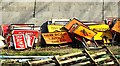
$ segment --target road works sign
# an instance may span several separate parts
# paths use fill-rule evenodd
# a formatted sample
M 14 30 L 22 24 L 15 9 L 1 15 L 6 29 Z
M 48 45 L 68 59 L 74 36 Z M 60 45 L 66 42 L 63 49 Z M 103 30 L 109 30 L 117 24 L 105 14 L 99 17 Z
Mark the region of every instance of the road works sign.
M 65 25 L 65 28 L 71 32 L 75 29 L 80 25 L 81 25 L 87 28 L 87 26 L 82 23 L 78 20 L 74 18 L 75 19 L 72 19 L 69 23 Z
M 27 44 L 26 43 L 24 34 L 15 34 L 13 35 L 12 35 L 15 48 L 16 49 L 26 49 L 27 48 Z
M 63 30 L 61 30 L 63 26 L 64 25 L 49 25 L 47 26 L 48 28 L 49 33 L 50 32 L 61 31 Z
M 65 43 L 72 42 L 72 41 L 67 32 L 57 32 L 53 33 L 42 33 L 42 35 L 45 40 L 46 44 L 61 44 Z
M 92 39 L 96 34 L 96 33 L 89 29 L 82 26 L 79 26 L 78 28 L 73 31 L 73 33 L 74 33 L 80 36 L 84 37 L 88 39 Z

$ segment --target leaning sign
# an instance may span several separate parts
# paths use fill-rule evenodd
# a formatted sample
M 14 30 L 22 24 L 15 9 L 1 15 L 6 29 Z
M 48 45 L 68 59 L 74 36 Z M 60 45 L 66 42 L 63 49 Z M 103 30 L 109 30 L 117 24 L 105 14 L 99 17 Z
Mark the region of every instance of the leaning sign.
M 42 33 L 42 35 L 45 40 L 46 44 L 61 44 L 65 43 L 72 42 L 72 41 L 67 32 L 56 32 L 52 33 Z
M 73 31 L 73 33 L 74 33 L 78 35 L 86 38 L 91 40 L 96 34 L 96 33 L 89 29 L 82 26 L 79 26 L 78 28 Z
M 12 35 L 15 48 L 16 49 L 26 49 L 27 47 L 27 46 L 24 36 L 25 38 L 24 34 L 16 34 Z

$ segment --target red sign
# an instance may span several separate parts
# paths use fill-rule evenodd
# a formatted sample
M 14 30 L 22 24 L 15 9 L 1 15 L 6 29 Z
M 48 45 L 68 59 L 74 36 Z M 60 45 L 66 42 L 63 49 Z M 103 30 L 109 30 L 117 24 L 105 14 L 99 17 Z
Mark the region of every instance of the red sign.
M 27 35 L 26 34 L 26 39 L 28 47 L 32 47 L 34 43 L 35 39 L 35 36 Z
M 3 32 L 3 36 L 7 35 L 9 26 L 8 24 L 5 24 L 1 26 Z
M 30 35 L 37 37 L 39 37 L 39 31 L 33 30 L 14 30 L 13 29 L 12 34 L 24 34 L 27 35 L 25 34 Z
M 15 48 L 16 49 L 26 49 L 27 47 L 27 46 L 24 36 L 25 38 L 24 34 L 16 34 L 12 35 Z

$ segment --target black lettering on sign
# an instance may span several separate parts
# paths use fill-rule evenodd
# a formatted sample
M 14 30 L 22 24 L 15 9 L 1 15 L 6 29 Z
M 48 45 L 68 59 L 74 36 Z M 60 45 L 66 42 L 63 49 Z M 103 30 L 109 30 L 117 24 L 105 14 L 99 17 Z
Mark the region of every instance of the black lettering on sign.
M 87 31 L 86 33 L 85 29 L 84 29 L 79 32 L 81 32 L 86 36 L 88 36 Z

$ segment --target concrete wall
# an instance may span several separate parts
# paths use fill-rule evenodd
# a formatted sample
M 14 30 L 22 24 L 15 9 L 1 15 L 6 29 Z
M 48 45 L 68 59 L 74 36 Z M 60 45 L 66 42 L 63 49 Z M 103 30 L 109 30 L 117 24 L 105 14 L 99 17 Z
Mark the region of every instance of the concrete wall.
M 43 2 L 37 1 L 36 6 L 36 19 L 33 19 L 34 2 L 34 0 L 33 0 L 29 2 L 28 2 L 25 0 L 26 2 L 22 1 L 24 2 L 20 1 L 21 2 L 14 0 L 3 0 L 0 4 L 0 15 L 1 13 L 0 18 L 0 24 L 4 24 L 17 23 L 33 23 L 37 25 L 41 25 L 44 22 L 51 19 L 52 18 L 70 18 L 68 19 L 75 17 L 79 19 L 80 20 L 97 21 L 101 21 L 103 16 L 102 11 L 103 6 L 103 2 L 74 2 L 57 2 L 53 1 L 47 2 Z M 118 17 L 118 2 L 105 2 L 104 9 L 104 16 L 107 17 L 107 16 Z

